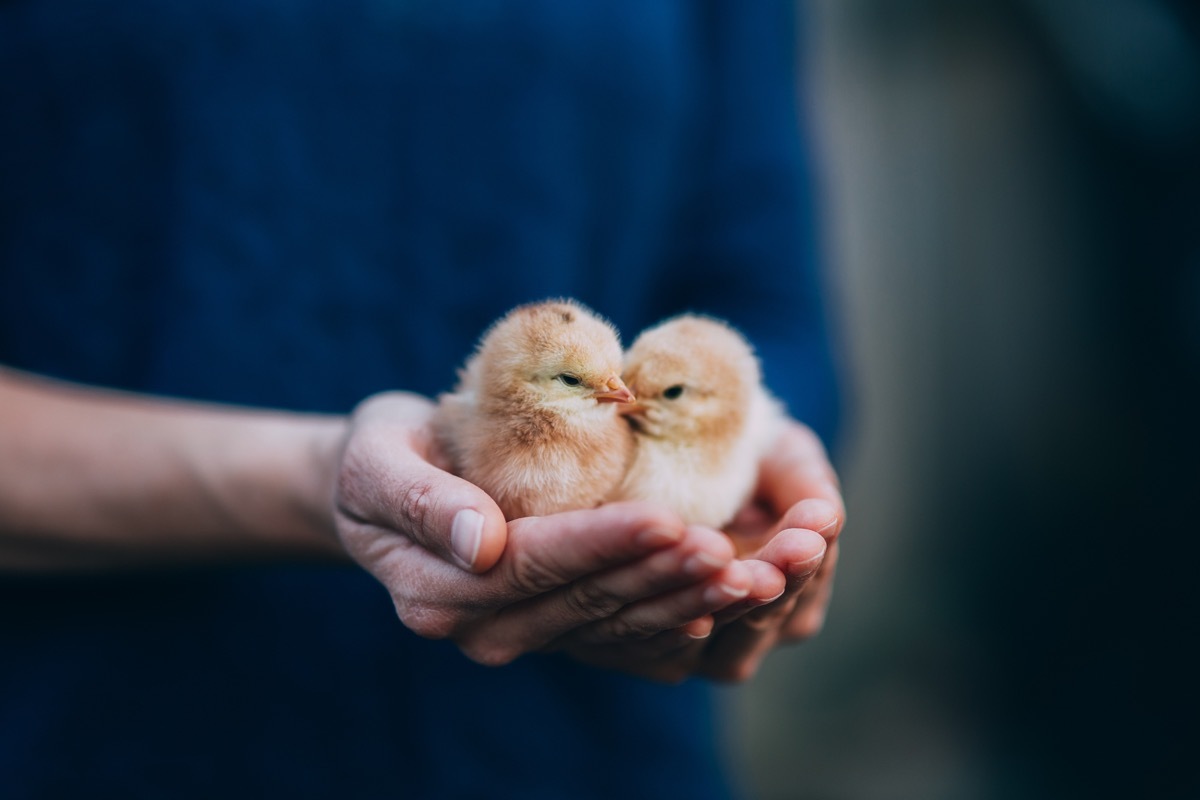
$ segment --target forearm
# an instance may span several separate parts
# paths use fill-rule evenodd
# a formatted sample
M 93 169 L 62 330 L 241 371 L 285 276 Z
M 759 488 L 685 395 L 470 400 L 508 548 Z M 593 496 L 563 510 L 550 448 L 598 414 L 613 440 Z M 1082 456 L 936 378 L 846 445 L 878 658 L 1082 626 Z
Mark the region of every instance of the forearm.
M 0 569 L 69 569 L 260 558 L 343 558 L 330 513 L 337 456 L 346 423 L 341 418 L 193 404 L 63 384 L 0 368 Z

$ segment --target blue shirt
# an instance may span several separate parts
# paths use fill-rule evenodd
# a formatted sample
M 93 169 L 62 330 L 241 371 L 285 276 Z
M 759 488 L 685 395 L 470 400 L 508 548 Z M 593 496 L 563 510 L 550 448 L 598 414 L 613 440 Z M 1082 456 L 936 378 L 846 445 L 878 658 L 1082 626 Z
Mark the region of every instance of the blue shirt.
M 0 8 L 0 363 L 73 380 L 158 394 L 342 414 L 369 393 L 401 387 L 431 395 L 447 388 L 483 327 L 515 304 L 552 296 L 575 296 L 613 320 L 629 340 L 645 325 L 687 308 L 729 318 L 757 345 L 768 381 L 796 415 L 828 437 L 837 415 L 812 240 L 811 188 L 797 126 L 792 20 L 788 3 L 363 0 L 214 0 L 191 3 L 20 0 Z M 667 687 L 537 654 L 496 670 L 474 665 L 450 643 L 421 640 L 398 623 L 385 590 L 356 568 L 274 565 L 158 571 L 88 577 L 0 576 L 0 791 L 4 796 L 721 797 L 731 791 L 715 740 L 711 692 L 702 681 Z

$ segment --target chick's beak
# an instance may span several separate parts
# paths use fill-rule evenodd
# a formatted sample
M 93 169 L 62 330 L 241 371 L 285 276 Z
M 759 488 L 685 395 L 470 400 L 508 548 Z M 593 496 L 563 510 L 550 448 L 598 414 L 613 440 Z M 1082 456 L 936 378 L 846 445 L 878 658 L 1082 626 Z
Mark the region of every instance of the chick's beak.
M 636 399 L 634 395 L 619 377 L 613 374 L 606 382 L 604 389 L 595 391 L 593 395 L 598 403 L 611 402 L 625 404 L 634 403 Z
M 624 417 L 630 417 L 641 416 L 646 410 L 646 406 L 635 401 L 621 406 L 617 409 L 617 414 Z

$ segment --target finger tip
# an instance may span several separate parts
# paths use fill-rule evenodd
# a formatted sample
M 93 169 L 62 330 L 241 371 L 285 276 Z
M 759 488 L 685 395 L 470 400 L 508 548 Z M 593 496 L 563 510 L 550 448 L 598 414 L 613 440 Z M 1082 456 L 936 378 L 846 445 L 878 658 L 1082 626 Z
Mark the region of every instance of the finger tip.
M 804 551 L 810 554 L 810 557 L 818 557 L 823 555 L 828 546 L 827 539 L 820 533 L 811 529 L 799 528 L 794 531 L 796 541 L 799 547 Z
M 481 573 L 490 570 L 500 560 L 507 543 L 507 523 L 498 508 L 493 503 L 479 503 L 482 508 L 468 507 L 460 509 L 452 518 L 450 540 L 452 555 L 460 566 L 474 573 Z
M 732 560 L 736 555 L 736 546 L 730 537 L 725 533 L 714 528 L 695 524 L 687 526 L 685 532 L 687 536 L 694 538 L 697 542 L 702 542 L 705 548 L 714 555 L 718 555 L 725 560 Z
M 841 528 L 843 512 L 839 504 L 823 497 L 810 497 L 795 503 L 786 513 L 783 520 L 785 527 L 809 530 L 821 534 L 826 540 L 831 541 L 837 536 Z
M 477 574 L 489 571 L 499 562 L 505 548 L 506 538 L 504 534 L 489 536 L 485 536 L 482 542 L 475 560 L 469 567 L 470 571 Z
M 707 638 L 711 635 L 715 625 L 714 618 L 709 614 L 686 623 L 681 629 L 684 635 L 690 639 L 699 640 Z
M 743 597 L 752 592 L 757 582 L 757 574 L 746 562 L 735 560 L 729 563 L 720 573 L 717 578 L 719 582 L 730 590 L 739 594 Z
M 787 589 L 787 577 L 779 570 L 773 567 L 768 570 L 759 570 L 755 572 L 753 585 L 748 599 L 756 605 L 763 605 L 773 602 L 781 597 Z
M 819 533 L 805 529 L 788 529 L 775 538 L 777 546 L 772 560 L 789 578 L 805 577 L 815 573 L 819 568 L 827 551 L 827 542 Z

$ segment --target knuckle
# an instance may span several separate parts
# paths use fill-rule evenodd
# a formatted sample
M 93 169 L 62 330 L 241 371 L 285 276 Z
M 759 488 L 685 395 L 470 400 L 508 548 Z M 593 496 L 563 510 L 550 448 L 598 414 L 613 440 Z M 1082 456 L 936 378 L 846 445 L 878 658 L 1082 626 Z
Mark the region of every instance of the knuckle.
M 486 638 L 478 637 L 469 637 L 459 641 L 459 648 L 470 660 L 483 666 L 496 667 L 504 666 L 516 660 L 522 653 L 519 649 L 511 645 L 497 642 Z
M 619 615 L 605 621 L 605 627 L 609 636 L 614 639 L 623 640 L 633 639 L 640 640 L 646 639 L 658 631 L 651 630 L 628 615 Z
M 528 552 L 517 550 L 514 554 L 511 564 L 509 579 L 514 588 L 527 595 L 536 595 L 545 593 L 558 588 L 566 582 L 555 570 L 547 566 L 544 562 Z
M 425 531 L 427 527 L 434 503 L 434 488 L 428 481 L 416 480 L 405 486 L 400 494 L 398 511 L 402 519 L 407 520 L 416 530 Z
M 579 580 L 567 587 L 564 596 L 565 603 L 574 615 L 589 620 L 607 617 L 613 614 L 624 605 L 621 601 L 596 581 L 592 580 Z M 612 623 L 618 622 L 615 618 Z
M 452 616 L 444 611 L 427 607 L 406 605 L 402 606 L 397 604 L 397 613 L 402 623 L 410 630 L 417 635 L 427 639 L 444 639 L 454 635 L 457 626 Z

